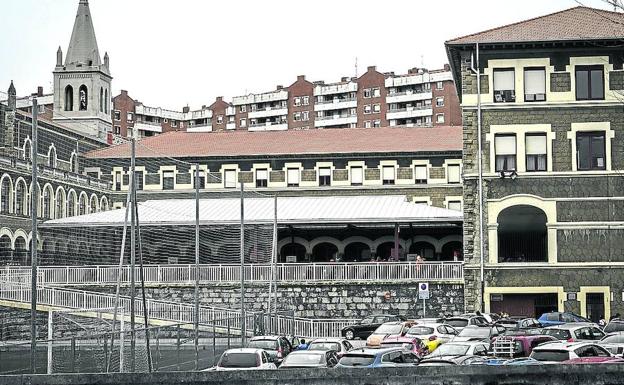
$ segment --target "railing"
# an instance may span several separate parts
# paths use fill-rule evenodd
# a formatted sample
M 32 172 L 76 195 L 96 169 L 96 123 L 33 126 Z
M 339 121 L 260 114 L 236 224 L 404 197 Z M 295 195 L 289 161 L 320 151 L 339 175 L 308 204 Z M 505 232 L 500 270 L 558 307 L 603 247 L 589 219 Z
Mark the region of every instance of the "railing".
M 262 313 L 245 312 L 245 323 L 249 332 L 253 331 L 253 326 L 258 321 L 258 317 L 262 317 L 266 329 L 278 333 L 307 337 L 328 337 L 339 336 L 341 330 L 345 325 L 353 324 L 355 320 L 319 319 L 308 319 L 282 315 L 275 316 Z M 64 288 L 39 286 L 37 290 L 37 304 L 52 307 L 67 309 L 98 309 L 115 307 L 115 294 L 93 292 Z M 149 319 L 177 323 L 193 323 L 195 319 L 195 309 L 193 305 L 152 299 L 146 299 Z M 199 306 L 199 324 L 220 327 L 231 332 L 240 332 L 242 324 L 241 310 L 213 307 Z M 24 303 L 31 303 L 31 293 L 30 285 L 0 279 L 0 300 Z M 119 307 L 124 309 L 124 314 L 129 314 L 131 298 L 124 296 L 119 296 Z M 134 309 L 137 317 L 144 317 L 141 297 L 135 299 Z
M 409 262 L 369 262 L 367 263 L 347 263 L 299 264 L 295 263 L 275 265 L 276 281 L 281 283 L 312 282 L 350 282 L 373 281 L 463 281 L 463 264 L 458 262 L 421 263 Z M 89 285 L 112 284 L 117 283 L 118 266 L 112 265 L 102 266 L 54 266 L 38 268 L 40 283 L 48 285 Z M 195 265 L 146 265 L 144 269 L 145 283 L 165 283 L 190 284 L 196 280 L 196 272 Z M 213 265 L 200 265 L 197 273 L 201 282 L 228 283 L 240 283 L 240 264 L 215 264 Z M 244 269 L 244 277 L 246 282 L 268 283 L 272 277 L 272 266 L 268 264 L 247 264 Z M 10 280 L 12 275 L 28 273 L 28 268 L 20 267 L 6 267 L 0 269 L 0 279 Z M 122 282 L 129 282 L 129 266 L 123 266 L 121 277 Z
M 396 112 L 414 111 L 426 109 L 430 109 L 433 107 L 430 105 L 426 105 L 424 106 L 414 106 L 407 108 L 409 107 L 396 108 L 393 109 L 391 108 L 387 111 L 391 113 Z
M 333 115 L 318 117 L 315 118 L 315 120 L 320 121 L 327 120 L 340 119 L 353 118 L 357 118 L 357 115 L 355 114 L 351 114 L 347 115 Z
M 316 104 L 335 104 L 345 102 L 350 102 L 357 101 L 357 98 L 340 98 L 336 99 L 332 99 L 320 101 L 317 101 Z

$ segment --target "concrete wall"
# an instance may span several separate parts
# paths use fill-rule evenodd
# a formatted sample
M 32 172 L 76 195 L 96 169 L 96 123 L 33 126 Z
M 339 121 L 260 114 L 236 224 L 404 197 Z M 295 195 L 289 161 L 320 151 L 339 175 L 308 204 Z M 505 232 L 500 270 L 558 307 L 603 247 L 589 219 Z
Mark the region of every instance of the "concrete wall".
M 429 385 L 455 384 L 486 385 L 522 384 L 541 385 L 563 385 L 590 384 L 594 385 L 621 384 L 624 373 L 624 365 L 559 365 L 500 367 L 474 366 L 470 367 L 422 367 L 394 369 L 362 369 L 350 370 L 336 369 L 322 370 L 316 369 L 300 370 L 209 372 L 167 372 L 148 374 L 143 373 L 125 374 L 100 374 L 0 376 L 0 385 L 54 385 L 58 384 L 73 385 L 93 385 L 97 384 L 124 385 L 128 384 L 141 385 L 205 384 L 252 385 L 296 384 L 315 385 L 354 385 L 358 384 Z

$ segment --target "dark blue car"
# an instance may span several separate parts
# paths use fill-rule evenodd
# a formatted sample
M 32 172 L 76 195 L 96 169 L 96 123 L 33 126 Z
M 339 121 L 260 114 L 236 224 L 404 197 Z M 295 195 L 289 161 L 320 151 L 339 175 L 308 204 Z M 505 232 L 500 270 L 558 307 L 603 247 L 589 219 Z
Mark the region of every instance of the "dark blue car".
M 377 368 L 384 367 L 397 367 L 414 366 L 419 362 L 418 358 L 415 354 L 400 347 L 393 347 L 389 348 L 364 348 L 349 351 L 342 357 L 336 367 L 347 367 L 351 368 L 356 367 Z
M 579 315 L 569 312 L 551 312 L 542 314 L 538 321 L 545 327 L 564 324 L 564 323 L 583 322 L 592 322 L 589 320 Z

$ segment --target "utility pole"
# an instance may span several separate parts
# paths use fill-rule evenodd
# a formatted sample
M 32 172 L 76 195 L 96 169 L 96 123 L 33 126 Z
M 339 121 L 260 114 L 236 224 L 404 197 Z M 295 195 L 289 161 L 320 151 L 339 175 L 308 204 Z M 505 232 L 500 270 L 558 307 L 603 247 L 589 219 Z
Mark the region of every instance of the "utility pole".
M 245 296 L 244 273 L 244 260 L 245 252 L 244 229 L 244 183 L 241 182 L 240 211 L 241 215 L 240 220 L 240 272 L 241 308 L 241 344 L 244 348 L 246 337 L 246 327 L 245 304 Z
M 200 243 L 199 239 L 200 235 L 199 221 L 200 223 L 199 206 L 200 178 L 199 163 L 195 163 L 195 191 L 196 195 L 195 210 L 196 210 L 195 217 L 195 310 L 194 324 L 195 334 L 194 342 L 195 346 L 195 370 L 199 370 L 199 292 L 199 263 Z
M 37 218 L 39 195 L 38 197 L 37 178 L 38 134 L 38 105 L 36 97 L 33 97 L 32 124 L 32 145 L 31 143 L 32 154 L 31 158 L 32 162 L 32 180 L 31 184 L 32 188 L 31 197 L 31 221 L 32 225 L 31 234 L 31 243 L 30 247 L 31 255 L 31 350 L 30 361 L 31 373 L 36 374 L 36 336 L 37 329 L 36 327 L 37 285 Z
M 131 249 L 130 272 L 130 276 L 131 280 L 130 285 L 130 307 L 131 351 L 131 355 L 130 359 L 131 367 L 130 371 L 134 373 L 136 368 L 135 355 L 136 342 L 135 327 L 135 275 L 136 253 L 135 247 L 136 239 L 136 216 L 135 173 L 136 143 L 136 139 L 133 137 L 131 141 L 131 164 L 130 187 L 131 203 L 132 207 L 130 211 L 131 213 Z

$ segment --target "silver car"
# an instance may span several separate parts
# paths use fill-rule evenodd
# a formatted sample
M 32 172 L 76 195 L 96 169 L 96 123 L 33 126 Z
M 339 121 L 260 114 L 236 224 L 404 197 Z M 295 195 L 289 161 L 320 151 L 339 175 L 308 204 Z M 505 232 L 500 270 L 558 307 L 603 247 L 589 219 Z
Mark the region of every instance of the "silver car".
M 608 350 L 612 354 L 617 356 L 622 357 L 624 352 L 624 332 L 617 332 L 608 334 L 599 341 L 598 340 L 597 344 Z
M 450 325 L 439 323 L 427 323 L 425 324 L 420 324 L 412 326 L 407 332 L 405 337 L 417 337 L 426 342 L 427 340 L 431 341 L 438 340 L 442 344 L 449 342 L 452 338 L 458 334 L 458 331 Z
M 465 342 L 449 342 L 439 346 L 436 350 L 427 356 L 428 358 L 437 357 L 460 356 L 472 355 L 481 356 L 487 356 L 488 352 L 489 344 L 484 342 L 476 341 L 467 341 Z

